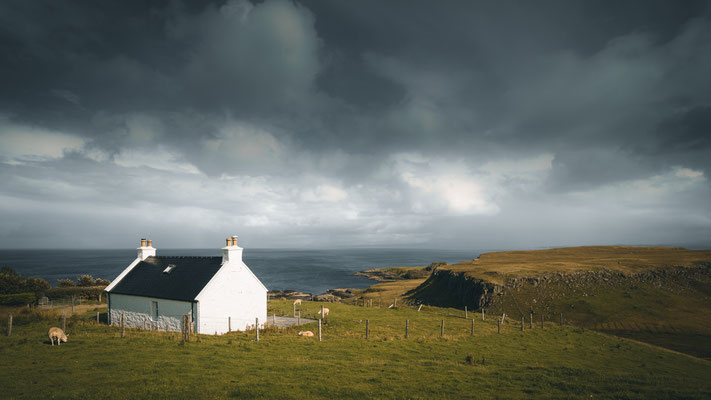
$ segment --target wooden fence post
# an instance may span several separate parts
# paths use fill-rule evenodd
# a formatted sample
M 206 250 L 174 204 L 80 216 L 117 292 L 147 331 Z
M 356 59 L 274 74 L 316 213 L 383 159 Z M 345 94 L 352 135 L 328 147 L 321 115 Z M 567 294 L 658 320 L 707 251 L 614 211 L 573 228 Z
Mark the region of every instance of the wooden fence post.
M 472 318 L 471 323 L 472 321 L 471 326 L 471 336 L 474 336 L 474 324 L 475 318 Z
M 320 319 L 324 321 L 324 323 L 326 322 L 325 319 L 324 311 L 324 307 L 322 304 L 321 307 Z M 363 301 L 364 306 L 365 308 L 365 298 Z
M 275 313 L 273 313 L 273 327 L 276 327 L 276 320 Z
M 465 306 L 465 311 L 464 309 L 465 313 L 465 319 L 468 319 L 468 308 L 469 307 Z
M 485 319 L 485 312 L 483 308 L 482 307 L 481 313 L 482 311 L 482 321 L 486 320 Z
M 397 308 L 397 297 L 395 297 L 394 302 L 394 308 Z
M 231 316 L 228 316 L 228 332 L 231 332 Z
M 369 320 L 366 320 L 366 333 L 365 338 L 368 339 L 369 337 Z
M 297 325 L 301 325 L 300 318 L 300 309 L 298 312 L 297 323 Z
M 13 317 L 11 313 L 9 313 L 8 320 L 8 325 L 7 336 L 11 336 L 12 330 Z
M 532 329 L 533 329 L 532 320 L 533 322 L 533 313 L 530 313 L 530 323 L 529 328 Z
M 423 305 L 424 304 L 420 304 L 417 311 L 419 312 L 421 309 Z
M 296 317 L 296 310 L 295 306 L 296 308 L 296 303 L 294 303 L 293 306 L 293 316 Z
M 499 319 L 497 319 L 497 333 L 500 334 L 501 332 L 501 320 Z
M 444 319 L 442 319 L 441 322 L 441 329 L 440 336 L 443 337 L 444 333 Z
M 317 321 L 319 322 L 318 329 L 318 334 L 319 342 L 323 341 L 322 340 L 322 320 L 320 319 Z
M 563 315 L 561 311 L 560 316 L 560 326 L 564 325 L 563 324 Z
M 66 310 L 64 310 L 62 316 L 62 330 L 66 332 Z
M 544 327 L 544 316 L 545 315 L 541 314 L 541 329 L 545 328 Z
M 259 317 L 255 318 L 255 323 L 256 339 L 257 343 L 259 340 L 259 322 L 258 318 Z
M 121 334 L 121 338 L 124 338 L 125 336 L 125 317 L 123 312 L 120 317 Z
M 525 330 L 524 329 L 524 323 L 525 317 L 522 317 L 521 320 L 521 331 Z
M 96 314 L 96 321 L 98 325 L 99 322 L 99 311 L 97 311 Z
M 182 315 L 181 332 L 182 340 L 183 344 L 186 340 L 187 320 L 187 316 L 188 315 L 184 314 Z
M 409 335 L 409 320 L 406 320 L 405 334 L 405 338 L 407 339 Z

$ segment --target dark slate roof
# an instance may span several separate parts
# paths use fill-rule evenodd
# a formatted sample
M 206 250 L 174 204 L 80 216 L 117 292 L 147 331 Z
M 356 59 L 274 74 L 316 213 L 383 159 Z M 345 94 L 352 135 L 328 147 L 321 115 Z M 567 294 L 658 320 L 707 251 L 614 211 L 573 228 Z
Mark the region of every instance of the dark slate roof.
M 221 267 L 223 257 L 159 257 L 151 256 L 140 262 L 109 292 L 111 293 L 179 300 L 188 301 L 193 301 L 200 292 Z M 168 273 L 162 272 L 170 265 L 176 266 Z

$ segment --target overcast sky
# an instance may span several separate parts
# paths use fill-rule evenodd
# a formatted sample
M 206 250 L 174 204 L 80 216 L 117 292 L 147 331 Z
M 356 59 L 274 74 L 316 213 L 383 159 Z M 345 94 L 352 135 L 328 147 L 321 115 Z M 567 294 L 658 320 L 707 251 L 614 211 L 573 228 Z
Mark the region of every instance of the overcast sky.
M 153 238 L 156 248 L 221 247 L 224 237 L 238 233 L 242 247 L 389 247 L 507 249 L 594 244 L 662 244 L 711 247 L 711 2 L 686 1 L 299 1 L 271 0 L 255 3 L 244 1 L 17 1 L 0 1 L 0 248 L 134 248 L 141 237 Z

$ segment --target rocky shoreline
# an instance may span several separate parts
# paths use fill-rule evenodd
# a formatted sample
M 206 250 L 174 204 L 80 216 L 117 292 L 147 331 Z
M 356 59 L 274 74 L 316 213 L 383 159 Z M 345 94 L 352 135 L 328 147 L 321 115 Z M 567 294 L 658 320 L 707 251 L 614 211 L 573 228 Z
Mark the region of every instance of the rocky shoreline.
M 418 267 L 402 267 L 376 268 L 360 271 L 352 274 L 358 276 L 363 276 L 377 282 L 389 282 L 402 280 L 423 278 L 428 276 L 439 267 L 447 264 L 444 262 L 435 262 L 428 266 Z M 304 300 L 328 302 L 339 302 L 344 299 L 358 297 L 369 289 L 341 288 L 327 290 L 326 293 L 316 295 L 308 293 L 291 290 L 273 290 L 268 292 L 268 299 L 272 299 L 295 300 L 299 299 Z
M 339 302 L 344 299 L 356 297 L 366 289 L 340 288 L 336 289 L 330 289 L 325 293 L 316 295 L 309 293 L 302 292 L 291 290 L 273 290 L 268 292 L 268 298 L 271 300 L 296 300 L 298 299 L 311 301 L 330 302 Z

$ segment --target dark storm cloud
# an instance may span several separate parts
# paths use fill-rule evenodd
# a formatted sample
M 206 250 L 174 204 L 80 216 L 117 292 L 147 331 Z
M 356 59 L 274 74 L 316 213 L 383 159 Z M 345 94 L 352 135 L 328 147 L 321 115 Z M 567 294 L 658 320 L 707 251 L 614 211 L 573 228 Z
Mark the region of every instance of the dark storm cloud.
M 268 0 L 261 2 L 231 0 L 208 2 L 3 2 L 0 6 L 0 176 L 3 182 L 4 216 L 23 202 L 54 205 L 90 225 L 103 206 L 125 217 L 130 206 L 168 218 L 174 213 L 184 213 L 210 233 L 210 226 L 243 226 L 266 243 L 281 243 L 273 229 L 308 242 L 329 237 L 333 245 L 353 242 L 398 244 L 440 237 L 439 221 L 458 226 L 463 235 L 443 235 L 437 245 L 464 245 L 466 234 L 477 238 L 482 229 L 513 224 L 526 233 L 540 222 L 517 212 L 530 207 L 554 225 L 547 236 L 552 242 L 584 229 L 565 226 L 580 208 L 590 211 L 585 221 L 633 221 L 643 191 L 655 199 L 648 207 L 659 211 L 659 227 L 685 211 L 708 222 L 709 209 L 699 198 L 708 191 L 711 168 L 709 141 L 711 92 L 711 8 L 708 2 L 628 1 L 461 2 Z M 35 232 L 15 217 L 0 237 L 16 232 Z M 104 221 L 130 230 L 132 218 L 108 218 Z M 219 215 L 237 209 L 234 219 L 220 222 Z M 30 206 L 22 218 L 40 223 Z M 590 232 L 587 241 L 604 240 L 604 234 Z M 622 199 L 626 208 L 617 209 L 612 199 Z M 60 218 L 43 209 L 44 219 Z

